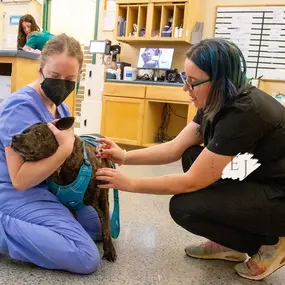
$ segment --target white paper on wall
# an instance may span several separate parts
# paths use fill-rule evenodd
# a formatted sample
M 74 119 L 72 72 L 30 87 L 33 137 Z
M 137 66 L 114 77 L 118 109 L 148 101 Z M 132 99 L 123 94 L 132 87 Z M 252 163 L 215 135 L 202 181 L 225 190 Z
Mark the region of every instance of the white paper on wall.
M 263 74 L 263 79 L 280 79 L 285 80 L 285 22 L 285 6 L 253 6 L 251 7 L 218 7 L 216 21 L 216 26 L 215 37 L 221 37 L 232 41 L 237 44 L 243 53 L 247 62 L 248 70 L 247 76 L 256 78 Z

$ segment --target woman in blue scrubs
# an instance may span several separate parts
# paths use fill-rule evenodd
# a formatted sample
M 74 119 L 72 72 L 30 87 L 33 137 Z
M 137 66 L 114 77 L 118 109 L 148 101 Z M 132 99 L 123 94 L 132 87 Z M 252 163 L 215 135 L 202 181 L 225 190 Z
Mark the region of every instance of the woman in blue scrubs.
M 69 110 L 63 102 L 74 89 L 83 64 L 83 54 L 79 42 L 63 34 L 50 40 L 45 46 L 42 53 L 39 76 L 38 80 L 10 95 L 8 99 L 0 105 L 0 238 L 0 252 L 8 255 L 14 259 L 26 262 L 30 262 L 44 268 L 70 271 L 75 273 L 86 274 L 96 271 L 100 262 L 100 256 L 94 241 L 101 239 L 101 226 L 98 215 L 92 207 L 87 207 L 77 213 L 77 221 L 72 215 L 68 209 L 64 207 L 48 189 L 45 180 L 56 170 L 72 152 L 74 140 L 74 136 L 71 130 L 59 131 L 54 125 L 49 124 L 59 143 L 59 148 L 53 156 L 36 162 L 24 162 L 23 158 L 12 150 L 10 146 L 12 136 L 20 133 L 28 127 L 36 123 L 43 122 L 48 123 L 52 121 L 69 115 Z

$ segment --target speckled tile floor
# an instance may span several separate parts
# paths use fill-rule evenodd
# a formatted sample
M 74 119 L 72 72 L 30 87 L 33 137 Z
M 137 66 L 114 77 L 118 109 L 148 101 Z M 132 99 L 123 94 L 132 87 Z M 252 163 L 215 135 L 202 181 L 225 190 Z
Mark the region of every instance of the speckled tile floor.
M 211 285 L 239 285 L 264 284 L 281 285 L 285 283 L 285 267 L 263 281 L 253 282 L 239 277 L 234 270 L 234 263 L 222 261 L 204 261 L 187 257 L 184 253 L 184 247 L 190 243 L 201 240 L 201 238 L 188 233 L 174 224 L 168 213 L 168 204 L 170 197 L 166 196 L 137 195 L 124 193 L 120 193 L 121 209 L 121 234 L 118 240 L 114 241 L 118 255 L 118 261 L 113 264 L 103 260 L 100 268 L 96 273 L 86 276 L 81 276 L 63 272 L 44 270 L 31 265 L 13 261 L 0 255 L 0 284 L 11 285 L 17 284 L 38 285 L 45 285 L 49 284 L 56 285 L 74 284 L 79 285 L 159 285 Z M 181 171 L 180 164 L 175 164 L 159 167 L 152 167 L 126 166 L 121 169 L 125 172 L 135 177 L 140 176 L 152 176 Z M 102 243 L 98 245 L 102 254 Z

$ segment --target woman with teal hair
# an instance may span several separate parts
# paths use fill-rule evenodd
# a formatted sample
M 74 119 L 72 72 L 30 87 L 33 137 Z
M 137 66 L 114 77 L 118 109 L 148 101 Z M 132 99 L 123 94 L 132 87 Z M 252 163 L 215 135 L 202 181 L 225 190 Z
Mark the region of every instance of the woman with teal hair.
M 151 178 L 132 179 L 122 174 L 120 170 L 100 169 L 97 174 L 97 179 L 109 181 L 100 188 L 115 188 L 128 192 L 164 195 L 174 195 L 170 202 L 170 215 L 177 224 L 192 233 L 207 238 L 206 242 L 186 247 L 186 254 L 191 257 L 207 259 L 220 259 L 238 262 L 235 268 L 237 273 L 242 277 L 254 280 L 260 280 L 268 276 L 285 264 L 285 116 L 284 107 L 272 97 L 248 83 L 246 76 L 246 63 L 242 53 L 236 45 L 223 39 L 206 39 L 195 45 L 186 53 L 184 83 L 184 91 L 188 93 L 190 100 L 198 110 L 192 122 L 187 125 L 176 138 L 169 142 L 151 147 L 127 152 L 123 150 L 112 141 L 107 139 L 99 139 L 102 143 L 102 157 L 112 159 L 115 163 L 133 165 L 160 165 L 182 160 L 183 173 Z

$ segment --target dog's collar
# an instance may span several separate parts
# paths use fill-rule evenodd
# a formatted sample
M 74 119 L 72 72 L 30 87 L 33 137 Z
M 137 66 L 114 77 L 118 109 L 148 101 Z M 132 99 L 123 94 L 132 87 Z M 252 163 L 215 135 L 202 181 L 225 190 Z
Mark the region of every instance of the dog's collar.
M 97 147 L 99 143 L 95 141 L 98 137 L 88 135 L 90 136 L 79 136 L 83 142 L 84 156 L 84 162 L 80 169 L 79 173 L 76 179 L 73 183 L 64 186 L 58 185 L 49 178 L 47 182 L 49 189 L 59 200 L 63 204 L 68 208 L 75 211 L 86 207 L 84 203 L 84 197 L 90 181 L 92 173 L 92 166 L 88 158 L 85 142 Z M 118 238 L 120 231 L 120 220 L 119 197 L 118 189 L 114 189 L 114 207 L 111 219 L 111 233 L 113 238 Z M 112 168 L 115 168 L 115 166 L 112 162 Z

